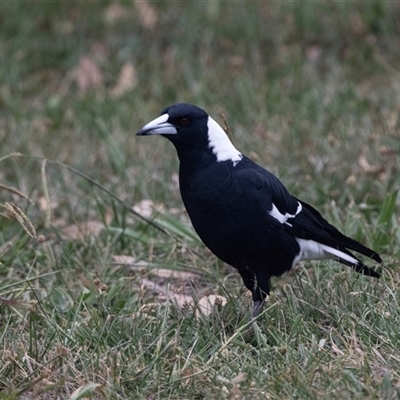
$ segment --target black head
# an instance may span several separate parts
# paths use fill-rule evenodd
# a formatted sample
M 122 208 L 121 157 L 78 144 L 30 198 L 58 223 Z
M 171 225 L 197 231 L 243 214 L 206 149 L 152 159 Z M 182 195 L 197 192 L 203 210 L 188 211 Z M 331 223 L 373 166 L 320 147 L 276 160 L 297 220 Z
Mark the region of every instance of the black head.
M 163 109 L 159 117 L 147 124 L 137 132 L 137 135 L 141 136 L 158 134 L 166 137 L 173 142 L 182 141 L 183 139 L 192 140 L 197 136 L 202 135 L 207 136 L 207 128 L 208 114 L 200 108 L 190 104 L 183 103 L 179 103 Z
M 224 131 L 205 111 L 198 107 L 190 104 L 183 103 L 179 103 L 164 109 L 159 117 L 150 122 L 137 132 L 138 136 L 157 135 L 164 136 L 174 144 L 178 152 L 180 159 L 186 153 L 190 152 L 205 153 L 215 156 L 217 161 L 222 161 L 231 160 L 234 162 L 240 161 L 243 157 L 234 147 Z

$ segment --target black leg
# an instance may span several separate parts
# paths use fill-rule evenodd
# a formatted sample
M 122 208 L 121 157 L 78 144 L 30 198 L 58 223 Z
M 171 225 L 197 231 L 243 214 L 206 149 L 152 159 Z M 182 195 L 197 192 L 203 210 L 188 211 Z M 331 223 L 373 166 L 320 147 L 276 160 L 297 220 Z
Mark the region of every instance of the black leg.
M 251 318 L 252 319 L 258 316 L 262 310 L 266 296 L 270 293 L 270 276 L 264 273 L 259 273 L 255 274 L 248 269 L 238 269 L 239 272 L 247 289 L 249 289 L 252 293 L 253 303 L 253 307 L 252 311 Z
M 254 273 L 247 269 L 238 269 L 238 270 L 247 289 L 251 291 L 253 293 L 256 286 L 256 277 Z
M 261 311 L 263 304 L 263 299 L 260 290 L 258 289 L 258 285 L 256 279 L 256 275 L 248 269 L 238 269 L 239 273 L 240 273 L 244 283 L 248 290 L 252 291 L 253 303 L 253 308 L 251 316 L 251 319 L 255 318 Z
M 252 319 L 258 316 L 262 310 L 266 296 L 270 294 L 270 279 L 269 275 L 262 273 L 256 273 L 257 283 L 253 291 L 253 299 L 254 303 L 251 317 Z

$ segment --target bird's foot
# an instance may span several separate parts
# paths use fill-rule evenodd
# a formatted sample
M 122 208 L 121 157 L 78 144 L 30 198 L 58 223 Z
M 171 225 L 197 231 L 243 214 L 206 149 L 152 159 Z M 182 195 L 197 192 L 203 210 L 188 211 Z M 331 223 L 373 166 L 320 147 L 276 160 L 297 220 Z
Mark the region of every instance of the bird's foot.
M 262 310 L 264 303 L 264 301 L 255 301 L 253 305 L 252 313 L 249 321 L 246 327 L 246 331 L 252 331 L 254 327 L 253 326 L 254 321 L 255 323 L 255 318 L 259 315 Z
M 252 319 L 256 318 L 260 313 L 262 310 L 264 303 L 264 301 L 261 301 L 259 300 L 254 302 L 252 311 L 251 318 Z

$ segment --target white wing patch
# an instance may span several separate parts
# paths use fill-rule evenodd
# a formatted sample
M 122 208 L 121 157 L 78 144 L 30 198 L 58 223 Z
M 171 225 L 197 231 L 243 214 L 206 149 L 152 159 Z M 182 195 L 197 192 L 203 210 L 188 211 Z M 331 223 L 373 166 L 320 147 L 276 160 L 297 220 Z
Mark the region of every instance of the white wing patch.
M 298 206 L 296 211 L 295 214 L 290 214 L 288 213 L 282 214 L 274 204 L 272 204 L 272 209 L 273 210 L 269 211 L 269 214 L 276 219 L 281 223 L 284 224 L 284 223 L 290 226 L 292 226 L 293 225 L 287 222 L 288 218 L 293 218 L 297 215 L 302 211 L 302 206 L 300 202 L 298 202 Z
M 302 239 L 296 238 L 296 240 L 300 246 L 300 252 L 294 260 L 293 265 L 302 260 L 312 260 L 329 259 L 333 259 L 342 258 L 342 259 L 355 264 L 359 263 L 357 259 L 339 250 L 334 248 L 317 242 L 313 240 Z
M 212 150 L 213 154 L 217 157 L 217 162 L 226 161 L 231 160 L 235 166 L 242 160 L 243 156 L 234 146 L 230 140 L 225 132 L 218 123 L 209 116 L 208 119 L 208 136 L 209 146 Z

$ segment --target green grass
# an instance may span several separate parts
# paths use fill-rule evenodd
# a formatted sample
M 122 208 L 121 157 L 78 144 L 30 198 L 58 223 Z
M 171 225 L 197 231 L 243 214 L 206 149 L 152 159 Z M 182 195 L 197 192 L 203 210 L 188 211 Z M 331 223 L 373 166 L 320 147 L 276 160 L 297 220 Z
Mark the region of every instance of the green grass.
M 400 398 L 399 218 L 400 146 L 399 89 L 400 51 L 400 6 L 395 2 L 378 1 L 364 2 L 148 2 L 53 2 L 32 3 L 13 1 L 0 4 L 0 203 L 12 202 L 23 210 L 45 242 L 30 238 L 10 212 L 0 207 L 0 399 L 94 398 L 99 399 L 329 398 L 386 399 Z M 135 132 L 168 105 L 180 101 L 199 104 L 222 123 L 220 112 L 226 113 L 237 147 L 279 176 L 293 194 L 316 206 L 336 227 L 382 254 L 381 280 L 371 280 L 333 262 L 308 263 L 273 281 L 273 290 L 254 334 L 244 330 L 252 307 L 237 273 L 208 253 L 192 230 L 175 184 L 178 162 L 172 145 L 160 138 L 135 138 Z M 82 55 L 88 57 L 102 74 L 98 84 L 82 92 L 76 80 Z M 220 294 L 228 300 L 226 306 L 216 306 L 212 314 L 196 316 L 196 307 L 184 305 L 182 292 L 197 302 L 207 294 Z M 114 95 L 121 69 L 131 62 L 137 80 L 120 95 Z M 145 198 L 164 208 L 143 219 L 131 210 Z M 154 275 L 157 268 L 169 271 L 170 276 Z M 88 236 L 88 220 L 93 230 Z

